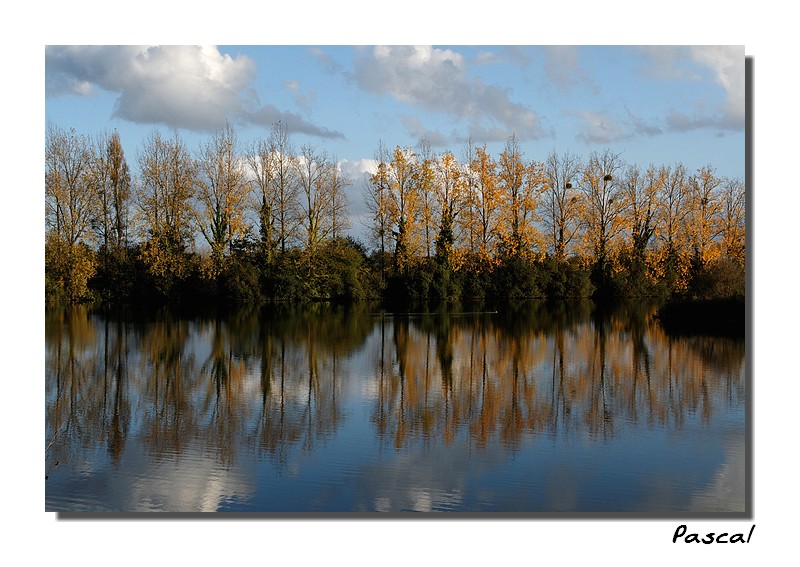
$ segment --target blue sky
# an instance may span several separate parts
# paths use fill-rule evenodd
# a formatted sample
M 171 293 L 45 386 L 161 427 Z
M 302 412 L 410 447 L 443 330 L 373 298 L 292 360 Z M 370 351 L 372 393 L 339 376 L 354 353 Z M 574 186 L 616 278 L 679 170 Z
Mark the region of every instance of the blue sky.
M 288 125 L 294 145 L 311 144 L 342 161 L 342 170 L 355 181 L 350 190 L 354 215 L 363 212 L 360 189 L 379 144 L 416 147 L 423 137 L 438 151 L 450 150 L 460 157 L 468 139 L 499 155 L 507 136 L 516 135 L 528 160 L 543 160 L 552 151 L 567 151 L 584 156 L 607 149 L 622 153 L 624 161 L 641 165 L 682 163 L 691 171 L 710 163 L 721 176 L 744 178 L 745 69 L 743 46 L 377 46 L 221 46 L 51 46 L 45 48 L 45 120 L 90 135 L 118 129 L 129 162 L 133 167 L 144 138 L 153 131 L 177 128 L 192 149 L 228 120 L 235 126 L 244 147 L 257 137 L 266 137 L 272 124 L 280 120 Z

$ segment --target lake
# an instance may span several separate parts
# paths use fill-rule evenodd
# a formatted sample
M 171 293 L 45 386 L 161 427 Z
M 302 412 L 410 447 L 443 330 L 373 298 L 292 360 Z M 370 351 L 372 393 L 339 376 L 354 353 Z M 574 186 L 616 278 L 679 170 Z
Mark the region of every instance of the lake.
M 553 304 L 533 302 L 506 307 L 466 306 L 392 313 L 374 305 L 259 306 L 223 313 L 187 314 L 169 310 L 106 312 L 80 307 L 45 310 L 45 509 L 52 512 L 490 512 L 558 515 L 636 513 L 648 516 L 746 511 L 746 387 L 745 340 L 705 336 L 670 336 L 654 317 L 656 306 L 638 302 L 603 309 L 590 302 Z

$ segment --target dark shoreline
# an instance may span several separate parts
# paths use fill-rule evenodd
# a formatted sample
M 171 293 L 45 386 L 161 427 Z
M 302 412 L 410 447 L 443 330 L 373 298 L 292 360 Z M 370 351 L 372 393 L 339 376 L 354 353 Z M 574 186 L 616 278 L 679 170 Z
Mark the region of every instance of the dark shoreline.
M 745 336 L 745 302 L 743 298 L 731 298 L 714 300 L 674 300 L 666 303 L 657 312 L 656 317 L 668 333 L 696 335 L 704 335 L 709 334 L 736 338 Z

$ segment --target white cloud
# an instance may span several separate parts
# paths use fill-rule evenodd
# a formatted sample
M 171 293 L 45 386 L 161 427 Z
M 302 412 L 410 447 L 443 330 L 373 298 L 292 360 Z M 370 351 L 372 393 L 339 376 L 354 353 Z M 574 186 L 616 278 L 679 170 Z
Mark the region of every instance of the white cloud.
M 652 137 L 663 133 L 665 129 L 660 126 L 649 122 L 631 112 L 627 107 L 618 115 L 607 112 L 589 111 L 583 111 L 571 113 L 579 119 L 576 137 L 579 140 L 589 144 L 607 144 L 637 137 Z
M 544 69 L 550 84 L 554 86 L 559 92 L 565 92 L 582 83 L 587 84 L 596 91 L 596 87 L 588 74 L 580 65 L 579 50 L 578 46 L 548 46 L 544 49 L 546 56 Z
M 590 111 L 584 111 L 576 114 L 582 119 L 582 124 L 579 128 L 577 138 L 589 144 L 605 144 L 627 138 L 631 135 L 620 125 L 618 120 L 608 114 Z
M 129 46 L 80 46 L 52 47 L 46 48 L 46 63 L 47 85 L 54 83 L 54 90 L 65 91 L 63 87 L 87 81 L 105 91 L 119 93 L 114 110 L 114 116 L 137 123 L 159 123 L 196 130 L 205 130 L 220 127 L 229 118 L 242 114 L 240 91 L 248 87 L 255 75 L 255 67 L 251 60 L 241 56 L 234 58 L 222 54 L 214 47 L 190 46 L 143 47 Z
M 711 100 L 699 99 L 692 111 L 672 109 L 666 118 L 666 123 L 669 128 L 678 131 L 686 131 L 701 128 L 717 128 L 727 130 L 740 130 L 744 128 L 745 118 L 745 54 L 743 46 L 682 46 L 660 47 L 643 47 L 639 49 L 646 57 L 647 65 L 643 70 L 644 74 L 663 80 L 679 80 L 693 82 L 712 81 L 723 90 L 724 98 L 722 105 L 711 105 Z
M 377 160 L 369 158 L 363 158 L 356 160 L 343 160 L 339 161 L 339 170 L 345 175 L 356 182 L 365 175 L 372 175 L 378 172 L 378 164 Z
M 456 52 L 429 47 L 387 46 L 379 46 L 374 48 L 369 56 L 359 59 L 356 65 L 356 79 L 361 86 L 376 93 L 390 95 L 400 101 L 439 111 L 451 109 L 454 102 L 460 111 L 468 101 L 460 100 L 459 87 L 465 82 L 463 57 Z
M 402 115 L 400 119 L 410 136 L 419 140 L 426 139 L 432 146 L 437 147 L 446 146 L 449 138 L 437 130 L 433 130 L 426 127 L 422 121 L 418 117 L 406 115 Z
M 300 82 L 296 80 L 289 80 L 284 81 L 284 85 L 291 95 L 295 103 L 298 107 L 308 111 L 311 109 L 311 102 L 316 100 L 316 93 L 312 91 L 307 95 L 302 92 Z
M 339 133 L 312 124 L 298 115 L 282 112 L 272 105 L 261 105 L 252 87 L 256 74 L 255 63 L 246 56 L 222 54 L 215 46 L 47 46 L 45 54 L 47 95 L 72 94 L 87 94 L 96 88 L 118 94 L 113 113 L 117 117 L 133 122 L 147 124 L 153 123 L 199 131 L 209 131 L 223 126 L 227 121 L 263 124 L 268 119 L 268 126 L 281 119 L 293 130 L 323 137 L 342 137 Z
M 313 56 L 318 66 L 325 72 L 331 74 L 336 74 L 343 73 L 344 71 L 341 65 L 334 60 L 327 52 L 317 47 L 308 47 L 308 53 Z
M 722 111 L 724 124 L 732 128 L 743 128 L 745 119 L 745 55 L 743 46 L 698 46 L 691 49 L 693 60 L 707 68 L 714 76 L 716 82 L 725 90 L 726 98 Z
M 537 138 L 543 135 L 537 114 L 528 106 L 510 101 L 510 90 L 483 83 L 481 78 L 469 78 L 464 58 L 454 51 L 430 47 L 390 46 L 380 46 L 356 59 L 355 80 L 358 85 L 371 92 L 390 96 L 397 100 L 427 110 L 468 120 L 469 135 L 492 134 L 496 136 L 493 140 L 503 140 L 513 132 L 521 139 Z

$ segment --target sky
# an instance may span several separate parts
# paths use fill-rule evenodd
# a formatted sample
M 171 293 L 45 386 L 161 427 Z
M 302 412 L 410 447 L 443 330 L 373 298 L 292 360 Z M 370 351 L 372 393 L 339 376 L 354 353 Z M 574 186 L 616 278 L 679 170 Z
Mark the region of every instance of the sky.
M 348 190 L 354 219 L 352 233 L 361 237 L 366 214 L 363 193 L 366 173 L 373 171 L 378 144 L 416 148 L 424 138 L 436 152 L 451 151 L 460 159 L 467 144 L 485 145 L 496 158 L 511 135 L 519 141 L 526 160 L 543 161 L 551 151 L 575 153 L 583 157 L 608 149 L 621 154 L 625 162 L 642 166 L 684 164 L 690 172 L 711 163 L 720 176 L 745 179 L 745 46 L 725 46 L 429 45 L 351 46 L 341 45 L 168 45 L 159 46 L 49 45 L 45 48 L 45 121 L 92 136 L 117 129 L 129 163 L 136 170 L 136 157 L 149 133 L 177 130 L 192 150 L 229 122 L 235 129 L 243 151 L 257 138 L 266 138 L 277 121 L 286 124 L 295 148 L 310 144 L 338 160 L 342 171 L 354 182 Z

